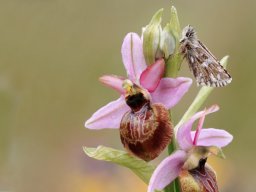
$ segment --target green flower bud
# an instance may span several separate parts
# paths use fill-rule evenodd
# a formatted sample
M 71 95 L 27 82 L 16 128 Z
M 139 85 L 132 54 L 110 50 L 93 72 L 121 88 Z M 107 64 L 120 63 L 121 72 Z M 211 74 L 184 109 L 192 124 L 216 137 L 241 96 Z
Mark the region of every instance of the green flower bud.
M 181 30 L 178 17 L 177 11 L 175 7 L 173 5 L 171 8 L 171 16 L 169 28 L 170 32 L 174 37 L 176 42 L 176 45 L 180 43 L 179 42 L 181 35 Z
M 162 31 L 161 24 L 163 9 L 161 9 L 155 13 L 150 22 L 143 30 L 143 50 L 145 59 L 147 64 L 149 64 L 149 65 L 154 63 L 156 59 L 156 56 L 159 57 L 159 50 L 161 37 Z
M 180 53 L 179 47 L 179 43 L 181 35 L 181 31 L 179 21 L 177 12 L 175 7 L 173 6 L 172 5 L 171 12 L 171 16 L 169 24 L 166 25 L 166 30 L 171 34 L 174 39 L 174 46 L 173 44 L 174 49 L 171 55 L 170 54 L 166 62 L 168 68 L 166 75 L 170 77 L 176 77 L 183 59 L 182 55 Z
M 143 35 L 143 50 L 146 62 L 149 65 L 155 62 L 157 59 L 164 58 L 167 60 L 170 58 L 170 55 L 173 55 L 179 42 L 180 30 L 176 9 L 173 6 L 171 9 L 171 18 L 169 23 L 162 29 L 161 24 L 163 9 L 161 9 L 155 13 L 150 22 L 146 27 L 144 27 L 142 31 Z
M 165 59 L 168 59 L 170 55 L 172 55 L 174 52 L 176 46 L 175 45 L 175 41 L 174 37 L 171 33 L 170 28 L 170 24 L 168 23 L 164 28 L 162 31 L 160 41 L 160 48 L 161 52 L 163 52 Z

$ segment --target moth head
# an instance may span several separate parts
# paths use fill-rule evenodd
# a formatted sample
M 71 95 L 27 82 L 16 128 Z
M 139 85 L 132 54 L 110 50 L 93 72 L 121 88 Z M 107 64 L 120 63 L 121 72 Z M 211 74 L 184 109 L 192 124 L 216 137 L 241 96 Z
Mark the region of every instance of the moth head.
M 186 41 L 192 41 L 192 42 L 197 39 L 195 30 L 194 29 L 192 26 L 189 25 L 185 27 L 182 31 L 182 37 L 180 41 L 180 43 L 186 43 Z

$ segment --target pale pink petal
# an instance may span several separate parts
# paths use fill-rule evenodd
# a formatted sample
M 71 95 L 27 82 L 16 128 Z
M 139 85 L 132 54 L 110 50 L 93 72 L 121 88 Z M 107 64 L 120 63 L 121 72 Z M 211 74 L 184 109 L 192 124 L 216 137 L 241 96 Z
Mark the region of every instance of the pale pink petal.
M 231 134 L 224 130 L 211 128 L 206 128 L 208 129 L 202 129 L 199 137 L 197 142 L 197 146 L 212 146 L 223 147 L 227 145 L 233 140 L 233 136 Z M 193 138 L 195 134 L 195 131 L 194 131 L 190 133 Z
M 153 64 L 147 67 L 146 70 L 143 71 L 140 77 L 140 84 L 150 92 L 154 92 L 157 87 L 160 81 L 163 76 L 165 68 L 165 63 L 164 59 L 159 59 Z
M 123 62 L 128 75 L 128 78 L 134 82 L 137 83 L 139 83 L 139 79 L 141 74 L 146 68 L 147 67 L 143 53 L 143 46 L 142 41 L 139 36 L 135 33 L 128 33 L 124 39 L 121 50 Z
M 118 128 L 120 127 L 120 123 L 122 118 L 125 113 L 126 112 L 130 110 L 130 109 L 126 104 L 124 99 L 125 98 L 121 96 L 120 98 L 116 100 L 109 103 L 103 107 L 101 108 L 92 115 L 92 117 L 85 122 L 85 127 L 90 129 L 94 129 L 113 128 Z
M 101 77 L 100 76 L 99 81 L 105 85 L 114 89 L 120 93 L 120 94 L 124 94 L 125 91 L 124 90 L 122 87 L 123 82 L 125 79 L 126 78 L 114 75 L 105 75 Z
M 154 92 L 152 94 L 151 92 L 152 100 L 155 103 L 161 103 L 166 106 L 165 107 L 169 109 L 178 103 L 180 100 L 188 90 L 192 83 L 192 80 L 189 78 L 181 77 L 177 77 L 179 78 L 162 78 L 158 86 Z
M 218 111 L 219 109 L 218 105 L 213 105 L 208 109 L 204 111 L 201 111 L 192 116 L 190 119 L 178 128 L 177 137 L 177 138 L 180 148 L 187 151 L 188 150 L 193 146 L 193 140 L 192 142 L 191 132 L 193 124 L 196 120 L 205 115 L 207 115 L 214 112 Z
M 199 135 L 202 129 L 202 128 L 206 114 L 204 111 L 204 114 L 200 117 L 199 122 L 197 126 L 196 133 L 195 131 L 195 136 L 191 138 L 195 138 L 193 140 L 193 145 L 196 145 L 198 140 Z
M 161 162 L 152 175 L 151 179 L 150 180 L 148 188 L 148 192 L 154 192 L 154 190 L 161 190 L 163 189 L 175 179 L 180 173 L 182 167 L 184 163 L 186 157 L 186 153 L 183 151 L 179 150 L 175 152 L 170 156 L 166 158 Z

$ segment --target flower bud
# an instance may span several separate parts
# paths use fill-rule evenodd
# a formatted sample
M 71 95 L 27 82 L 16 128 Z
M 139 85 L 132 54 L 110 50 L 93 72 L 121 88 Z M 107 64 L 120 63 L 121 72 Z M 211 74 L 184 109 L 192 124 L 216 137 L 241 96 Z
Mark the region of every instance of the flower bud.
M 174 7 L 172 7 L 171 12 L 171 19 L 169 23 L 165 26 L 163 30 L 162 29 L 161 24 L 163 9 L 161 9 L 157 12 L 155 14 L 152 18 L 149 24 L 144 28 L 143 29 L 143 50 L 146 62 L 149 65 L 153 63 L 158 59 L 164 58 L 167 59 L 174 53 L 176 45 L 176 40 L 175 36 L 177 33 L 176 29 L 178 28 L 177 25 L 177 15 L 176 11 Z
M 127 105 L 131 108 L 131 111 L 128 111 L 123 117 L 121 121 L 120 130 L 120 134 L 121 140 L 125 148 L 130 152 L 142 159 L 146 161 L 152 160 L 158 156 L 165 148 L 169 143 L 173 133 L 171 123 L 169 117 L 168 110 L 161 104 L 151 104 L 148 92 L 137 85 L 129 81 L 124 81 L 124 87 L 126 91 L 126 95 L 125 97 Z
M 157 54 L 159 58 L 160 54 L 159 52 L 160 44 L 160 40 L 162 31 L 161 24 L 163 9 L 160 9 L 160 10 L 156 12 L 154 16 L 152 18 L 149 24 L 144 28 L 142 32 L 143 34 L 143 50 L 145 59 L 147 64 L 149 65 L 155 62 L 155 61 Z
M 165 57 L 166 60 L 167 58 L 168 60 L 169 56 L 173 54 L 175 49 L 175 40 L 172 34 L 171 33 L 170 28 L 170 24 L 168 23 L 164 28 L 162 31 L 161 35 L 160 44 L 160 49 L 163 53 Z

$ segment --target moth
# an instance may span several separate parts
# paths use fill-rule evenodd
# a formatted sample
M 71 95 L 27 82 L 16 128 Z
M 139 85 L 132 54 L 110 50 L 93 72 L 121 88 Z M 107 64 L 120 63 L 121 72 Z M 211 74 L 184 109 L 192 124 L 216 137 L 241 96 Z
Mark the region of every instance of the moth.
M 183 29 L 182 33 L 182 37 L 180 41 L 180 50 L 182 54 L 186 59 L 188 63 L 189 67 L 197 81 L 197 85 L 215 87 L 221 87 L 225 86 L 230 83 L 232 79 L 229 73 L 224 68 L 217 59 L 208 49 L 197 37 L 195 30 L 192 26 L 188 25 Z

